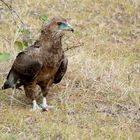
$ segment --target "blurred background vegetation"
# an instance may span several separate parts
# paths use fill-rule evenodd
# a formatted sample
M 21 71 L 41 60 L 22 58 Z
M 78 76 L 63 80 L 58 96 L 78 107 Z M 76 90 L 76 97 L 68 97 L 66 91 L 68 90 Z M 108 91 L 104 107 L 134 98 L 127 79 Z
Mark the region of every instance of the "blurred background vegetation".
M 50 19 L 55 16 L 61 16 L 66 18 L 73 26 L 75 30 L 75 34 L 66 34 L 66 36 L 63 40 L 63 45 L 64 49 L 69 47 L 78 46 L 80 47 L 69 50 L 65 52 L 69 59 L 69 65 L 67 73 L 61 83 L 57 85 L 54 85 L 49 94 L 48 98 L 49 104 L 55 105 L 55 108 L 46 113 L 36 112 L 29 112 L 30 104 L 28 103 L 23 91 L 18 91 L 14 97 L 12 106 L 10 103 L 12 89 L 0 91 L 0 113 L 1 117 L 0 122 L 0 140 L 13 140 L 17 139 L 24 140 L 69 140 L 73 139 L 78 140 L 136 140 L 140 139 L 140 0 L 58 0 L 43 0 L 39 1 L 33 0 L 5 0 L 8 7 L 0 0 L 0 47 L 0 83 L 3 83 L 12 63 L 18 52 L 22 51 L 26 47 L 30 45 L 38 38 L 41 26 Z

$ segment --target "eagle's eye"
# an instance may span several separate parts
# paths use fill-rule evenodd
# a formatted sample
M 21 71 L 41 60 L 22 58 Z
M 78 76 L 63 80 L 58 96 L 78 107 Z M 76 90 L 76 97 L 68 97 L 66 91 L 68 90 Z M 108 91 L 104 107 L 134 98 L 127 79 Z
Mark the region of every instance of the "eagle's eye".
M 67 22 L 64 21 L 60 21 L 62 22 L 57 22 L 58 28 L 59 30 L 68 31 L 72 31 L 73 33 L 73 29 L 72 26 L 66 21 Z
M 57 25 L 59 25 L 63 24 L 63 22 L 57 22 Z

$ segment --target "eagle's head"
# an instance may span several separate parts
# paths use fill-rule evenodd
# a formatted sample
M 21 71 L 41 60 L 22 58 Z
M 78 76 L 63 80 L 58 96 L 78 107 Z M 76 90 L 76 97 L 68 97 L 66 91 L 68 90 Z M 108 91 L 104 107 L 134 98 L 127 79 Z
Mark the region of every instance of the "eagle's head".
M 43 31 L 47 32 L 45 31 L 55 32 L 59 32 L 64 33 L 64 31 L 70 31 L 74 32 L 74 31 L 73 27 L 69 24 L 67 20 L 61 17 L 54 17 L 54 18 L 49 21 L 51 22 L 49 22 L 44 26 L 42 31 Z

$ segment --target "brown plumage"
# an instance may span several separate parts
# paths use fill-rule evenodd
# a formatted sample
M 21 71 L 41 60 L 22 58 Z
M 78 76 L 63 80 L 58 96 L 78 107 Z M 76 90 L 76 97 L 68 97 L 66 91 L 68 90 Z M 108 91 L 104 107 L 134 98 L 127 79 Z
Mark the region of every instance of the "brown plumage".
M 61 41 L 64 34 L 64 31 L 73 31 L 72 27 L 68 23 L 65 18 L 58 17 L 54 18 L 42 28 L 40 37 L 39 38 L 34 44 L 18 54 L 7 77 L 7 79 L 3 86 L 3 89 L 12 88 L 18 88 L 23 85 L 24 87 L 25 92 L 26 96 L 33 100 L 33 109 L 41 108 L 37 105 L 35 98 L 36 93 L 35 89 L 36 85 L 39 85 L 41 89 L 43 96 L 43 102 L 41 107 L 46 109 L 48 107 L 46 101 L 46 97 L 48 93 L 49 89 L 53 83 L 59 83 L 63 77 L 66 71 L 67 67 L 68 60 L 67 59 L 62 48 L 62 44 Z

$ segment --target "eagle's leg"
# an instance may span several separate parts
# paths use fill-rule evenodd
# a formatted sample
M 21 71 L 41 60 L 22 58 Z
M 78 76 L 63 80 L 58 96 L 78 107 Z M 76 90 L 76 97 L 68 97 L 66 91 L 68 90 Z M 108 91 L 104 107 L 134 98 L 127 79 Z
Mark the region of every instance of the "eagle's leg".
M 26 96 L 32 100 L 32 108 L 33 112 L 35 110 L 41 110 L 40 106 L 37 104 L 35 97 L 36 93 L 35 95 L 36 91 L 35 93 L 35 86 L 37 85 L 33 84 L 27 84 L 29 85 L 24 85 L 24 88 Z
M 41 106 L 44 111 L 48 111 L 48 106 L 46 98 L 47 94 L 48 94 L 49 88 L 45 86 L 41 86 L 42 94 L 43 94 L 43 98 Z
M 35 99 L 32 101 L 32 107 L 33 111 L 38 109 L 41 110 L 40 106 L 38 105 Z
M 43 96 L 43 100 L 41 105 L 42 109 L 42 111 L 48 111 L 49 108 L 53 108 L 55 106 L 51 106 L 47 104 L 46 96 L 48 95 L 49 88 L 47 87 L 42 87 L 41 85 L 41 88 Z

